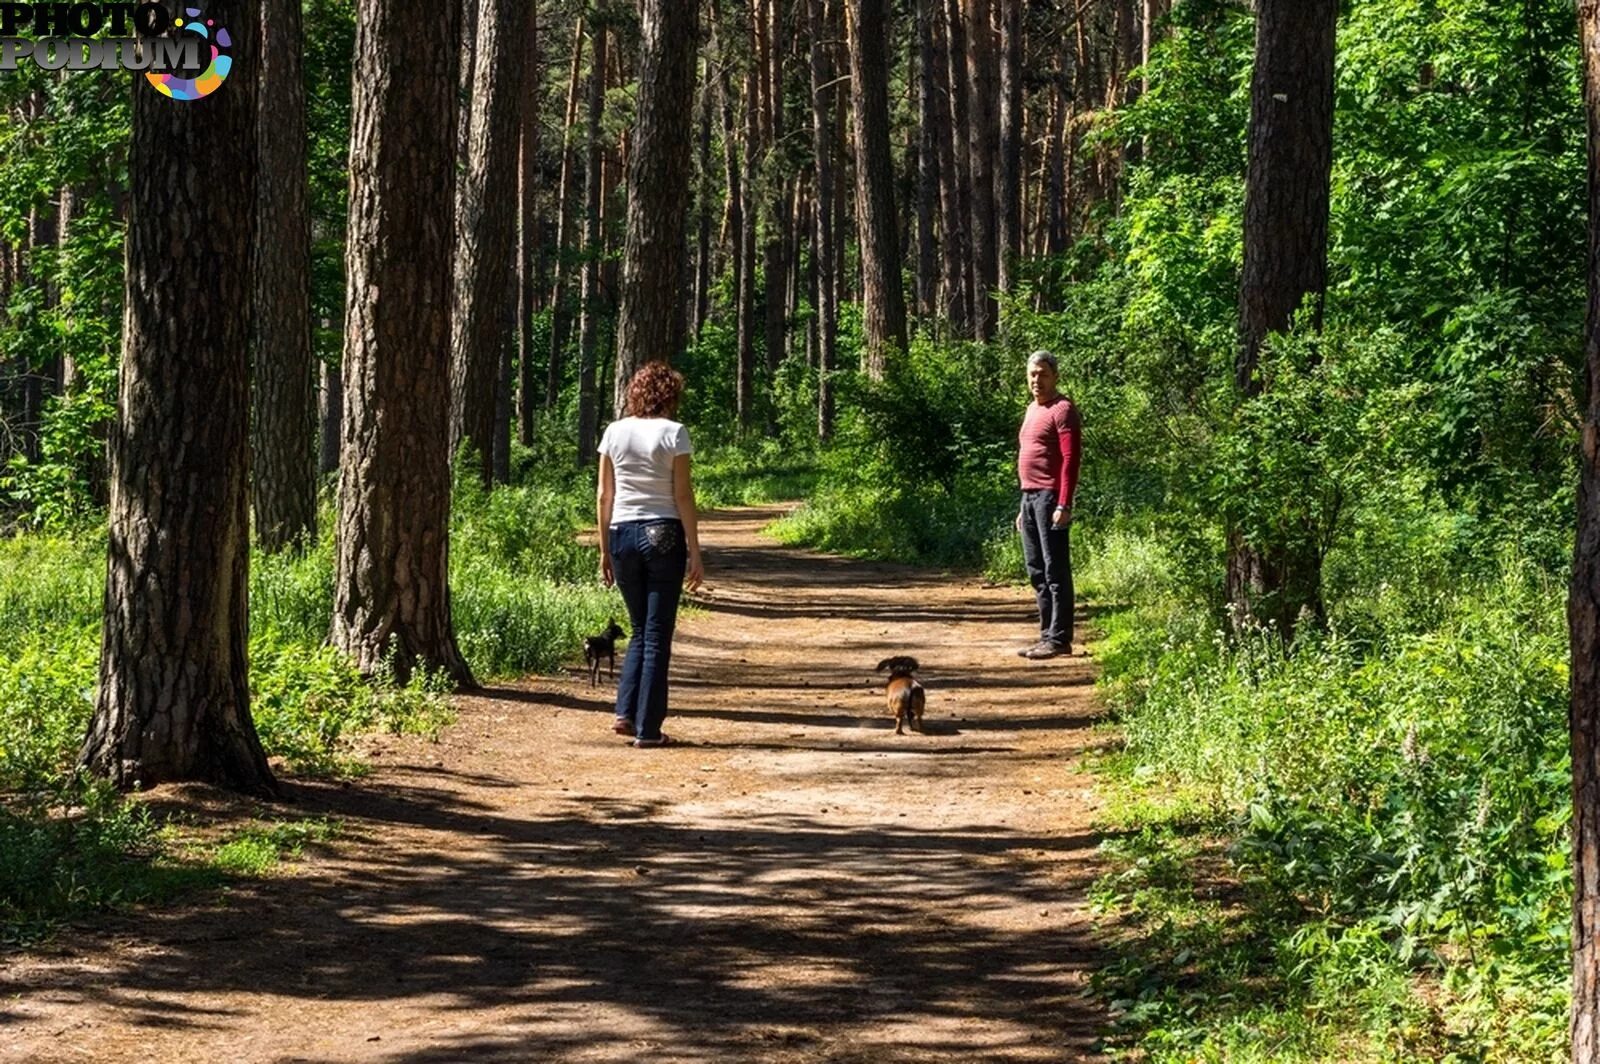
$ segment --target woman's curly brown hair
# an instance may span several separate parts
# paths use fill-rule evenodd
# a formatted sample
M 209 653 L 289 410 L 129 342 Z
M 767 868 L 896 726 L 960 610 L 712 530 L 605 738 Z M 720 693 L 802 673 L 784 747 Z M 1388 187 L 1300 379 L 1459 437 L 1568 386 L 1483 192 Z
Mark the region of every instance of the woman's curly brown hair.
M 635 373 L 628 386 L 625 408 L 626 415 L 637 417 L 670 417 L 676 413 L 684 386 L 684 377 L 664 361 L 654 360 L 648 362 Z

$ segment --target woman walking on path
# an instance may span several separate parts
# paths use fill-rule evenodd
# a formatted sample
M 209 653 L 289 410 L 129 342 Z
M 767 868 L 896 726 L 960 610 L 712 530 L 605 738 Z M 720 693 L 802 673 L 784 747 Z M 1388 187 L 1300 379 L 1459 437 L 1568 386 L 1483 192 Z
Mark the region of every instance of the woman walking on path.
M 704 578 L 690 470 L 691 445 L 686 427 L 674 420 L 683 388 L 683 377 L 665 362 L 651 361 L 637 372 L 628 385 L 625 416 L 608 426 L 598 446 L 600 457 L 597 506 L 602 582 L 608 587 L 615 583 L 625 599 L 632 631 L 618 683 L 615 732 L 635 737 L 633 746 L 664 746 L 673 741 L 660 730 L 667 713 L 671 645 L 682 588 L 694 591 Z

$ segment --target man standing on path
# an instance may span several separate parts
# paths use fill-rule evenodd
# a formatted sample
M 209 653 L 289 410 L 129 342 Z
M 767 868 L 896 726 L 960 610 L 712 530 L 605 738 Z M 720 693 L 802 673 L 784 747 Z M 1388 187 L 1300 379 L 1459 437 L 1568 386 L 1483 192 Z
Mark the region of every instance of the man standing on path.
M 1018 470 L 1022 496 L 1016 524 L 1022 536 L 1024 560 L 1036 595 L 1040 621 L 1038 642 L 1017 652 L 1025 658 L 1042 659 L 1071 654 L 1074 617 L 1074 597 L 1069 548 L 1069 529 L 1081 455 L 1079 414 L 1074 404 L 1057 391 L 1058 371 L 1056 356 L 1042 350 L 1031 353 L 1027 366 L 1031 398 L 1019 434 Z

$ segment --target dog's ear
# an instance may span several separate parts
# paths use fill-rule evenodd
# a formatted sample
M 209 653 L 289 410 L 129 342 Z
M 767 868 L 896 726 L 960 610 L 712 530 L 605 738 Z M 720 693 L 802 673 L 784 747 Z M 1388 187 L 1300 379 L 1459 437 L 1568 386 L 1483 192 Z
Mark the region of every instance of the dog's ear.
M 888 668 L 890 668 L 895 660 L 894 658 L 888 658 L 881 661 L 876 667 L 874 671 L 882 671 Z
M 900 658 L 902 666 L 906 671 L 911 672 L 919 671 L 920 667 L 918 662 L 915 658 L 907 657 Z

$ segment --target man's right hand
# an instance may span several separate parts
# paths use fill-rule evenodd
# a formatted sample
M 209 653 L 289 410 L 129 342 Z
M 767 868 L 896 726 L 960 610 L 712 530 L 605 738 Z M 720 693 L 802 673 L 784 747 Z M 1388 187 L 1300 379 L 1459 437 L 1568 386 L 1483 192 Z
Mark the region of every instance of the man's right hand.
M 1023 522 L 1023 515 L 1021 510 L 1019 508 L 1015 521 L 1015 527 L 1019 534 L 1022 530 Z

